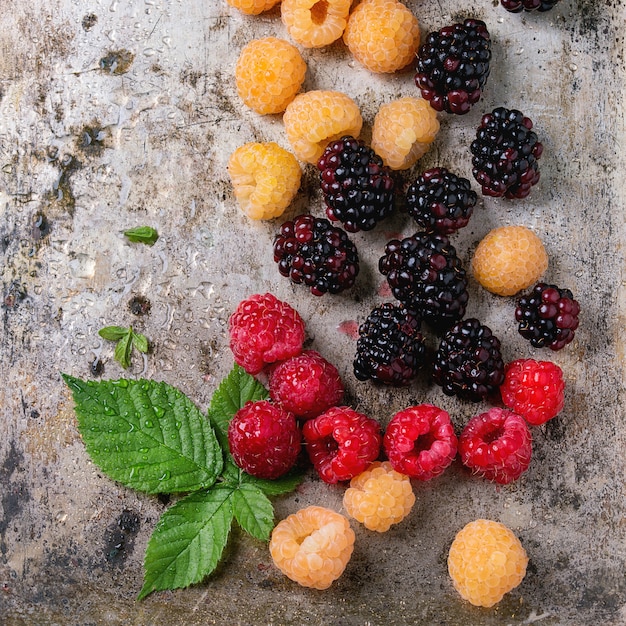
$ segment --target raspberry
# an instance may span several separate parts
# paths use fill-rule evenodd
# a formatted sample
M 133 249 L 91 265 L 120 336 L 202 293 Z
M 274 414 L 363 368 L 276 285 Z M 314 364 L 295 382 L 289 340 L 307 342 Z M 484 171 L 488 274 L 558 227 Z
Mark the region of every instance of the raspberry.
M 410 168 L 427 152 L 435 138 L 440 126 L 434 109 L 428 105 L 427 101 L 420 98 L 405 97 L 383 105 L 375 116 L 372 132 L 371 148 L 382 158 L 384 163 L 394 170 L 401 170 Z
M 282 0 L 281 9 L 282 20 L 292 38 L 303 47 L 310 48 L 316 48 L 326 46 L 340 38 L 346 27 L 352 0 Z
M 433 374 L 433 381 L 442 387 L 445 394 L 476 402 L 481 401 L 501 385 L 504 379 L 504 366 L 500 349 L 500 341 L 487 326 L 483 325 L 475 318 L 469 318 L 458 323 L 447 331 L 442 339 L 435 356 Z
M 448 559 L 448 570 L 455 588 L 463 598 L 475 606 L 490 607 L 499 602 L 504 595 L 519 585 L 525 576 L 528 560 L 526 552 L 515 534 L 502 524 L 491 520 L 481 519 L 469 523 L 457 534 L 450 548 Z
M 501 4 L 508 12 L 517 13 L 524 11 L 528 12 L 536 10 L 539 12 L 544 12 L 550 10 L 556 6 L 560 0 L 501 0 Z
M 297 193 L 301 179 L 301 169 L 295 156 L 275 143 L 248 143 L 238 148 L 231 156 L 228 163 L 228 171 L 232 182 L 235 195 L 241 209 L 250 219 L 270 219 L 278 217 L 285 211 Z
M 538 283 L 529 295 L 522 297 L 518 300 L 514 318 L 519 322 L 518 331 L 524 338 L 529 340 L 532 346 L 539 348 L 548 347 L 553 350 L 559 350 L 572 341 L 579 322 L 580 305 L 569 289 L 560 289 L 555 285 L 543 283 Z
M 408 8 L 396 0 L 364 0 L 351 12 L 343 37 L 344 42 L 357 61 L 371 71 L 379 73 L 392 73 L 403 68 L 413 61 L 420 41 L 420 34 L 418 21 Z
M 542 242 L 536 234 L 524 226 L 503 226 L 492 230 L 485 236 L 479 244 L 473 256 L 471 267 L 474 277 L 484 288 L 493 293 L 502 296 L 510 296 L 533 285 L 544 273 L 548 266 L 548 257 Z
M 366 231 L 374 228 L 378 222 L 388 216 L 394 209 L 394 181 L 391 171 L 382 163 L 382 159 L 363 143 L 349 136 L 344 136 L 339 140 L 329 144 L 317 164 L 320 173 L 321 187 L 327 207 L 326 212 L 329 219 L 341 221 L 348 232 Z
M 349 97 L 342 93 L 334 91 L 322 91 L 318 90 L 303 93 L 296 96 L 286 109 L 283 118 L 287 137 L 297 157 L 303 161 L 313 164 L 317 163 L 327 145 L 345 135 L 358 136 L 362 126 L 362 118 L 357 104 Z
M 250 41 L 242 50 L 236 65 L 235 74 L 237 92 L 245 105 L 261 115 L 282 113 L 299 91 L 304 80 L 306 71 L 306 65 L 297 48 L 287 41 L 273 37 Z
M 305 325 L 298 312 L 287 303 L 279 300 L 269 292 L 263 295 L 257 293 L 240 302 L 236 309 L 229 319 L 230 347 L 233 353 L 235 362 L 252 375 L 259 374 L 267 364 L 287 359 L 300 353 L 305 337 Z
M 501 408 L 492 408 L 488 411 L 472 417 L 463 430 L 459 439 L 459 452 L 462 463 L 475 473 L 499 484 L 508 484 L 518 478 L 529 467 L 532 453 L 532 437 L 525 420 L 520 415 Z
M 273 405 L 265 400 L 254 402 L 247 402 L 233 417 L 228 426 L 228 438 L 230 451 L 237 465 L 247 473 L 260 478 L 275 479 L 285 474 L 294 466 L 301 448 L 301 435 L 293 414 Z
M 525 198 L 540 178 L 538 162 L 544 148 L 538 140 L 537 135 L 532 131 L 533 123 L 518 110 L 509 110 L 503 107 L 499 107 L 482 117 L 481 123 L 477 130 L 476 138 L 471 144 L 470 149 L 472 153 L 473 175 L 482 188 L 482 193 L 488 196 L 514 198 Z
M 343 505 L 349 515 L 363 524 L 367 529 L 379 532 L 386 532 L 391 526 L 400 522 L 409 514 L 415 502 L 415 496 L 413 492 L 409 477 L 394 470 L 389 462 L 377 462 L 372 463 L 366 470 L 351 480 L 350 486 L 344 494 Z
M 329 509 L 317 506 L 309 506 L 279 522 L 273 530 L 269 546 L 271 556 L 276 566 L 288 577 L 303 586 L 322 590 L 327 588 L 340 577 L 349 561 L 353 551 L 355 536 L 347 518 Z
M 407 202 L 407 213 L 426 231 L 448 235 L 467 225 L 477 202 L 477 194 L 471 188 L 470 181 L 454 174 L 443 168 L 431 168 L 423 173 L 408 187 L 406 196 Z
M 300 215 L 293 220 L 283 223 L 274 242 L 274 260 L 278 265 L 279 272 L 297 284 L 303 283 L 310 287 L 310 292 L 317 296 L 327 293 L 335 294 L 353 286 L 359 271 L 359 261 L 357 249 L 341 228 L 332 226 L 328 220 L 307 215 Z
M 368 465 L 378 457 L 382 438 L 378 422 L 346 406 L 331 408 L 319 416 L 306 422 L 303 427 L 303 434 L 310 459 L 322 480 L 330 484 L 349 480 L 364 471 Z
M 417 71 L 415 81 L 423 96 L 435 110 L 456 114 L 466 114 L 479 100 L 490 72 L 491 46 L 490 36 L 485 23 L 476 19 L 467 19 L 463 22 L 444 27 L 437 32 L 431 32 L 418 52 Z
M 328 409 L 338 404 L 342 400 L 344 392 L 344 387 L 337 368 L 321 356 L 317 351 L 307 350 L 301 354 L 282 362 L 271 371 L 269 379 L 269 393 L 273 401 L 284 409 L 295 414 L 298 418 L 309 419 L 319 415 Z
M 385 303 L 373 309 L 365 321 L 360 327 L 356 350 L 356 355 L 353 365 L 354 373 L 357 379 L 363 381 L 370 379 L 379 382 L 396 386 L 406 386 L 415 378 L 425 356 L 425 340 L 420 331 L 420 320 L 405 309 L 389 303 Z
M 226 0 L 229 5 L 239 10 L 245 14 L 253 15 L 257 15 L 272 8 L 282 0 Z
M 423 404 L 405 409 L 395 414 L 387 426 L 383 440 L 384 451 L 395 470 L 410 477 L 425 481 L 440 475 L 452 462 L 456 455 L 458 442 L 448 413 L 433 405 Z
M 549 361 L 538 361 L 531 359 L 518 359 L 508 364 L 505 369 L 505 379 L 500 388 L 501 396 L 504 404 L 518 414 L 524 417 L 530 425 L 540 425 L 553 418 L 562 410 L 564 403 L 564 390 L 565 386 L 561 368 L 557 365 Z

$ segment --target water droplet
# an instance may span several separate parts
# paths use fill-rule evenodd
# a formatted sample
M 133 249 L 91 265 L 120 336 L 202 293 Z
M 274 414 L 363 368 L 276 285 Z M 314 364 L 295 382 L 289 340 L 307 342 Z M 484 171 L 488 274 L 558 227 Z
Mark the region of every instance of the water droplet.
M 176 421 L 175 424 L 176 429 L 180 429 L 182 425 L 183 424 L 179 421 Z
M 112 416 L 116 414 L 115 410 L 111 407 L 107 405 L 105 405 L 103 410 L 104 414 L 108 416 Z
M 116 381 L 115 380 L 113 384 L 119 387 L 123 388 L 127 388 L 128 386 L 128 380 L 124 379 L 120 379 Z
M 165 415 L 165 409 L 159 406 L 155 406 L 153 410 L 155 415 L 160 419 L 161 418 Z
M 55 516 L 55 521 L 59 523 L 64 523 L 67 519 L 68 515 L 67 513 L 63 511 L 59 511 Z
M 148 452 L 148 448 L 142 447 L 144 448 L 141 448 L 137 451 L 143 454 L 147 453 Z
M 150 420 L 146 420 L 144 424 L 146 428 L 152 428 L 154 425 L 154 423 Z
M 160 480 L 169 480 L 171 476 L 171 474 L 169 471 L 165 471 L 159 479 Z

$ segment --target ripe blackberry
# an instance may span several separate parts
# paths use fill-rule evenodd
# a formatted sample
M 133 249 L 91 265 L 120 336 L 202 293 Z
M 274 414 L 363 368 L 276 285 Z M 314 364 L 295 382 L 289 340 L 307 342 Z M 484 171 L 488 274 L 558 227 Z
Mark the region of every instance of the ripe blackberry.
M 476 19 L 467 19 L 463 22 L 444 27 L 437 32 L 431 32 L 418 51 L 416 82 L 423 96 L 435 110 L 456 114 L 465 114 L 480 98 L 490 72 L 491 48 L 490 35 L 484 22 Z
M 579 322 L 578 316 L 580 309 L 578 301 L 573 298 L 572 292 L 568 289 L 560 289 L 555 285 L 543 283 L 538 283 L 529 295 L 522 297 L 518 300 L 514 318 L 519 322 L 518 331 L 524 338 L 529 340 L 532 346 L 539 348 L 548 347 L 553 350 L 559 350 L 572 341 Z
M 501 0 L 501 4 L 508 12 L 517 13 L 524 11 L 530 12 L 536 10 L 539 12 L 544 12 L 552 9 L 560 0 Z
M 407 385 L 416 375 L 419 368 L 423 363 L 425 354 L 425 342 L 420 330 L 420 320 L 405 309 L 386 303 L 374 308 L 364 323 L 360 326 L 355 359 L 353 363 L 354 374 L 357 379 L 363 381 L 370 379 L 386 384 L 397 386 Z
M 440 329 L 447 328 L 463 317 L 468 299 L 466 272 L 447 236 L 436 234 L 421 232 L 402 240 L 392 240 L 385 246 L 385 255 L 379 259 L 379 270 L 387 279 L 393 294 L 408 310 Z
M 483 116 L 476 134 L 476 138 L 471 144 L 470 149 L 472 153 L 473 175 L 482 188 L 482 194 L 495 197 L 524 198 L 529 194 L 531 187 L 539 181 L 540 175 L 538 164 L 543 148 L 535 132 L 531 130 L 533 126 L 532 121 L 518 110 L 499 107 Z
M 446 235 L 450 234 L 467 225 L 477 201 L 477 194 L 471 188 L 470 181 L 454 174 L 443 168 L 434 168 L 424 172 L 409 186 L 406 196 L 408 213 L 423 229 L 429 232 L 435 232 Z
M 500 349 L 500 341 L 487 326 L 482 325 L 477 319 L 469 318 L 453 326 L 443 337 L 435 356 L 433 376 L 435 383 L 441 386 L 445 394 L 476 402 L 482 400 L 501 385 L 504 379 L 504 365 Z
M 346 136 L 328 145 L 318 162 L 317 166 L 320 171 L 321 188 L 327 205 L 326 212 L 329 219 L 341 221 L 348 232 L 367 231 L 373 229 L 379 221 L 385 218 L 392 212 L 394 205 L 394 181 L 390 169 L 383 165 L 382 159 L 370 148 L 360 141 L 350 136 Z

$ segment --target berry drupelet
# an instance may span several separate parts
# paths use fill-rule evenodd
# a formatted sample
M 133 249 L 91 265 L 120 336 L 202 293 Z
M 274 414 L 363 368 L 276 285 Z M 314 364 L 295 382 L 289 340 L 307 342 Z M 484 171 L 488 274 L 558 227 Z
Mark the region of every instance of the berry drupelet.
M 514 13 L 519 13 L 523 11 L 529 12 L 532 11 L 544 12 L 550 10 L 556 6 L 560 0 L 501 0 L 501 5 L 508 11 Z

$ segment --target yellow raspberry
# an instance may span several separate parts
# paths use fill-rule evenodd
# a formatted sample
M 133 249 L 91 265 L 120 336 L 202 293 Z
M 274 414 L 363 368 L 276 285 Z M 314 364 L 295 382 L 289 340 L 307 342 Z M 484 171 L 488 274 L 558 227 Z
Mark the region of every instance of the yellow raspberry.
M 439 130 L 439 122 L 435 111 L 426 100 L 420 98 L 404 97 L 381 106 L 375 117 L 373 126 L 371 147 L 391 169 L 398 170 L 407 169 L 413 166 L 428 150 Z
M 270 9 L 280 2 L 280 0 L 227 0 L 228 4 L 246 14 L 251 15 L 257 15 Z
M 245 104 L 259 114 L 274 114 L 283 112 L 299 91 L 304 80 L 307 67 L 297 48 L 287 41 L 273 37 L 250 41 L 241 51 L 235 70 L 237 92 Z
M 350 15 L 343 39 L 353 56 L 364 66 L 371 71 L 381 73 L 391 73 L 403 68 L 415 59 L 420 40 L 419 26 L 418 21 L 408 8 L 396 0 L 364 0 Z
M 350 485 L 344 495 L 343 503 L 347 513 L 361 523 L 370 530 L 381 532 L 387 531 L 392 525 L 400 522 L 409 514 L 415 502 L 415 496 L 413 492 L 409 477 L 394 470 L 389 462 L 373 462 L 366 470 L 351 480 Z
M 313 164 L 317 163 L 327 145 L 345 135 L 350 135 L 357 138 L 361 130 L 362 124 L 362 118 L 357 104 L 349 97 L 342 93 L 334 91 L 310 91 L 298 95 L 286 108 L 283 118 L 287 137 L 297 157 L 303 161 Z
M 331 510 L 317 506 L 310 506 L 289 516 L 277 524 L 272 533 L 269 547 L 271 556 L 276 566 L 288 577 L 303 586 L 318 589 L 326 589 L 342 574 L 352 555 L 355 537 L 347 518 Z
M 504 595 L 519 585 L 525 576 L 528 559 L 526 552 L 515 534 L 501 523 L 483 519 L 479 519 L 468 524 L 457 534 L 450 548 L 448 559 L 448 570 L 456 589 L 464 599 L 477 606 L 490 607 L 500 601 Z
M 346 26 L 352 0 L 283 0 L 281 6 L 281 17 L 291 37 L 302 46 L 308 48 L 316 48 L 328 45 L 340 38 Z
M 495 294 L 503 296 L 512 296 L 536 283 L 546 270 L 548 265 L 548 257 L 542 242 L 536 234 L 524 226 L 504 226 L 491 230 L 482 240 L 475 251 L 472 261 L 472 269 L 475 279 L 486 289 Z
M 243 212 L 252 219 L 271 219 L 280 216 L 290 204 L 299 189 L 301 177 L 301 168 L 295 156 L 275 143 L 247 143 L 236 150 L 230 157 L 227 168 L 232 182 L 236 198 Z

